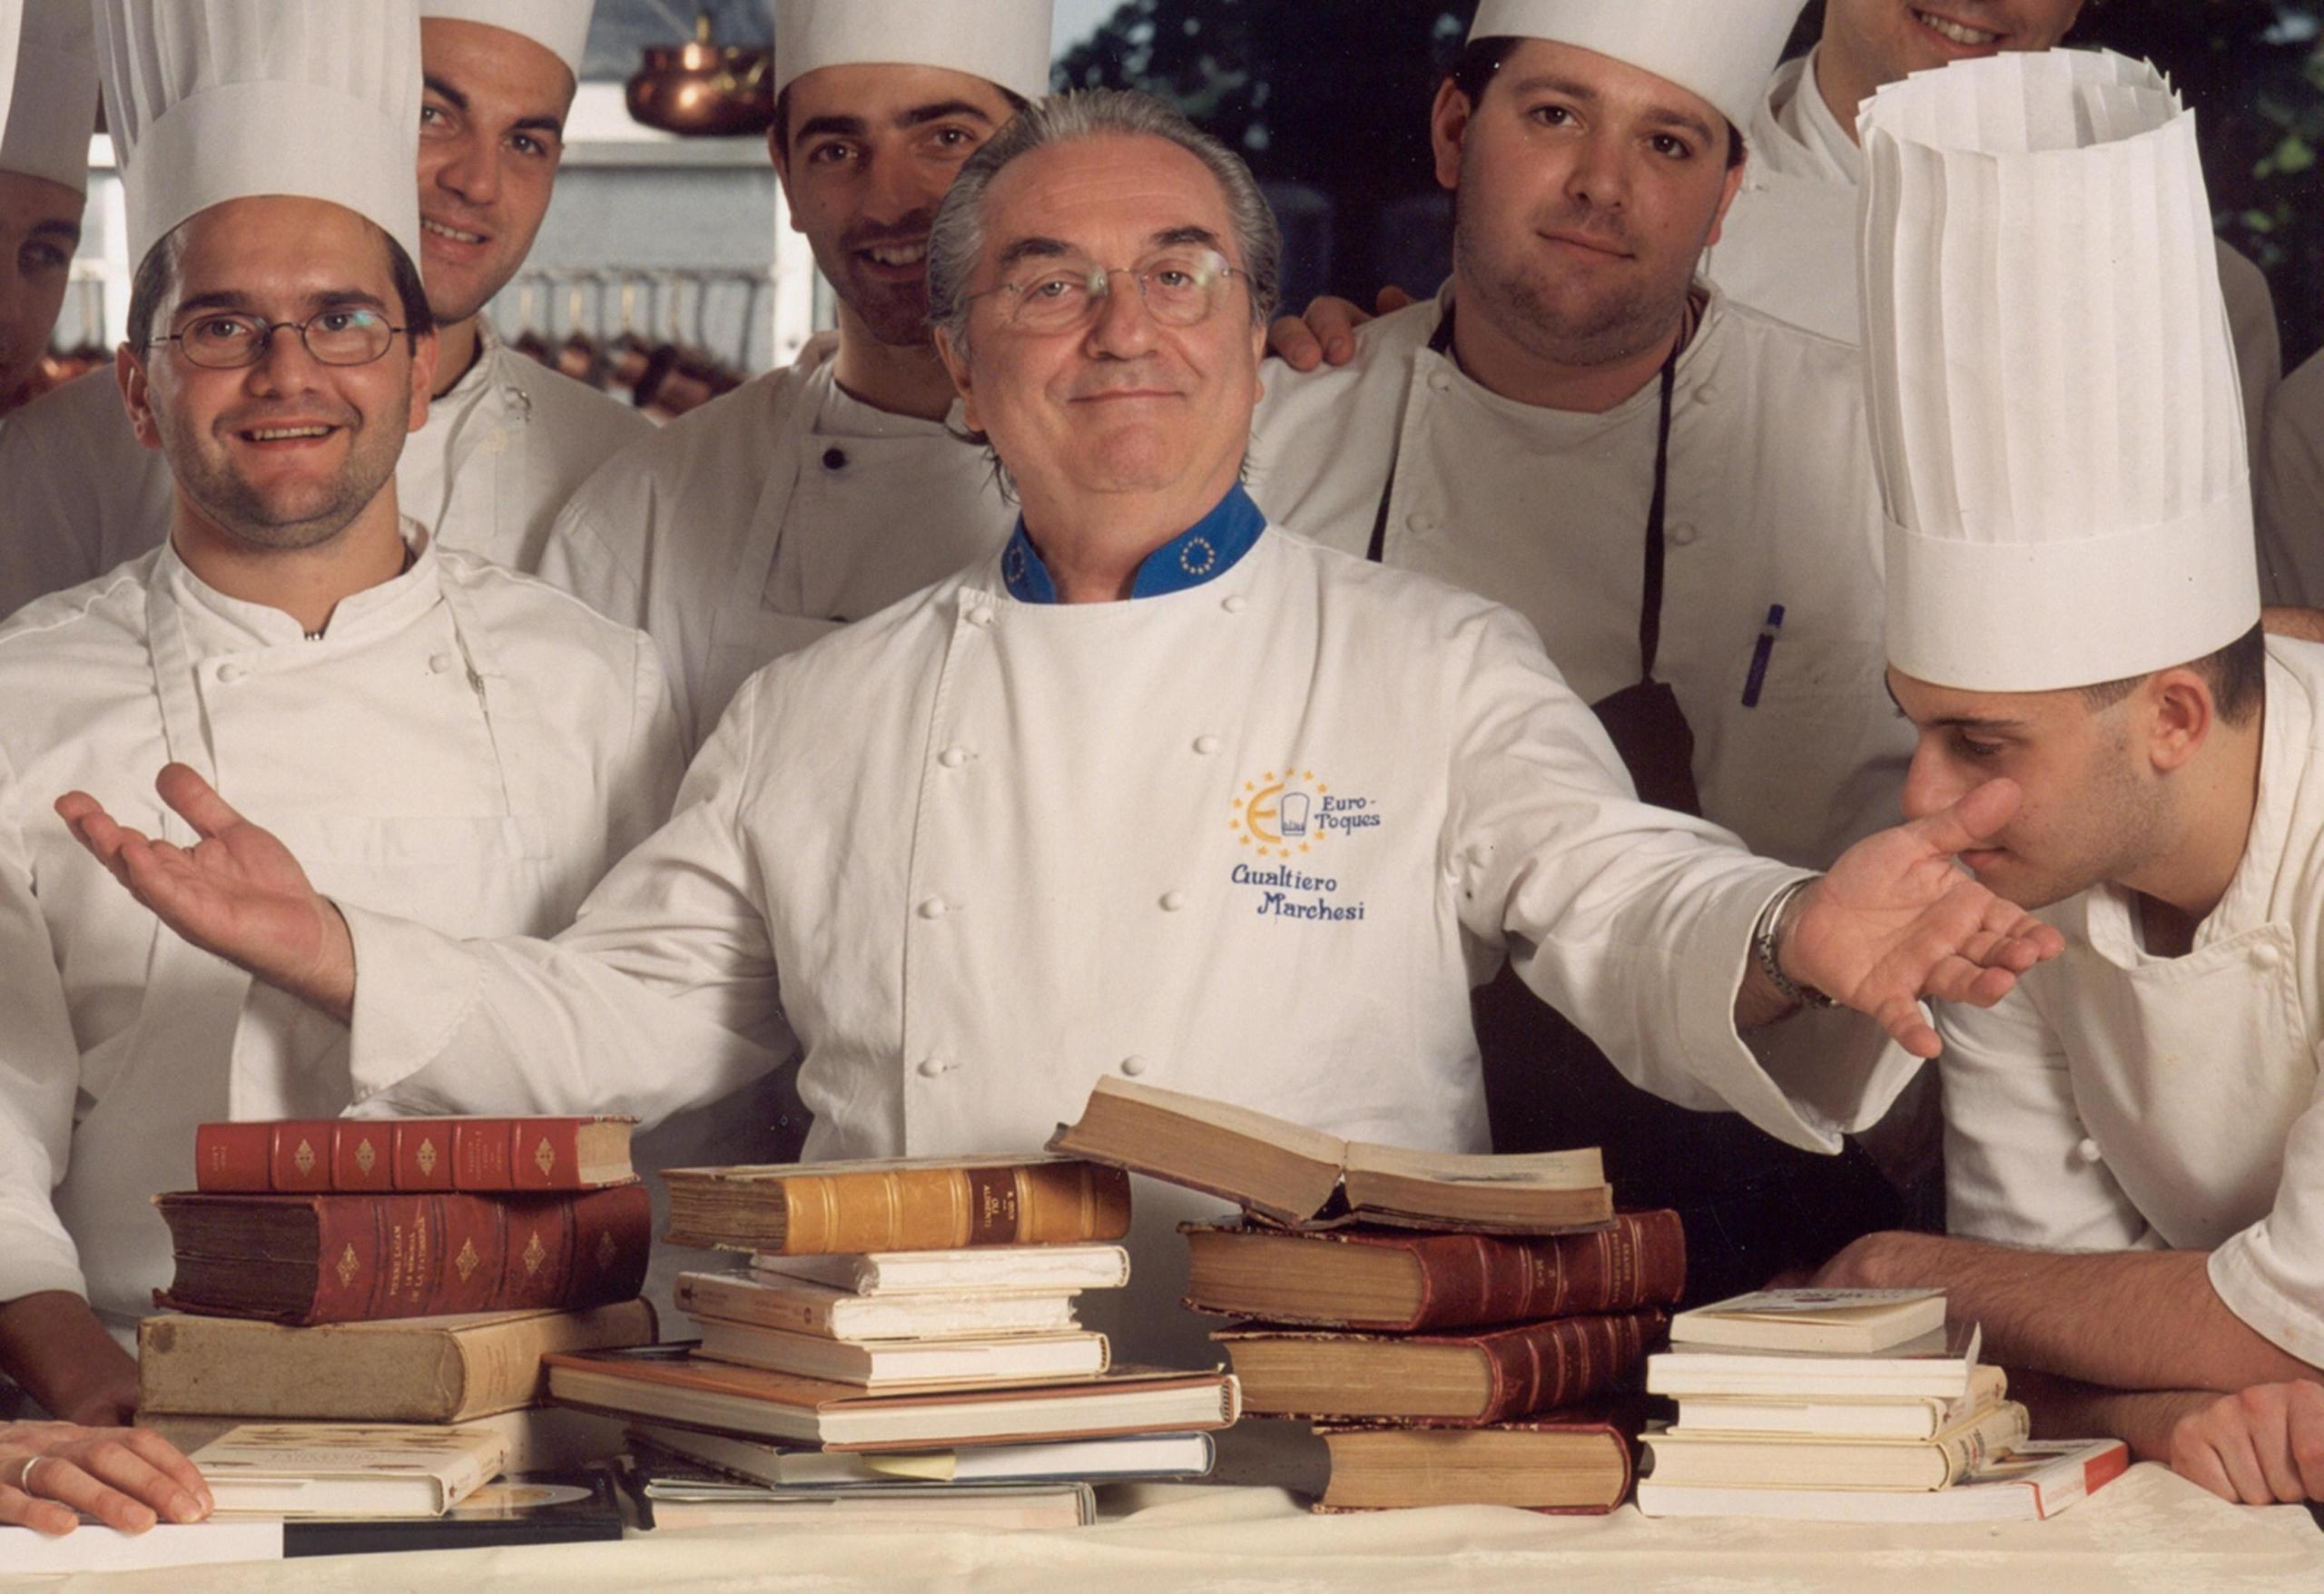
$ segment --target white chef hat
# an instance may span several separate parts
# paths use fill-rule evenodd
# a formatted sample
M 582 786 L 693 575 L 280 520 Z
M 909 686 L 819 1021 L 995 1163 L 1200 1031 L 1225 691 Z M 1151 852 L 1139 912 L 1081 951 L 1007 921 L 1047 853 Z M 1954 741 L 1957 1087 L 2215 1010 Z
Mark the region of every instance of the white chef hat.
M 1875 446 L 1886 508 L 1886 638 L 1889 662 L 1908 675 L 1964 691 L 2043 691 L 2127 678 L 2207 655 L 2250 630 L 2260 615 L 2241 399 L 2191 114 L 2157 71 L 2108 53 L 2061 49 L 1963 63 L 1882 87 L 1860 118 L 1868 175 L 1861 203 L 1865 349 Z
M 557 55 L 577 79 L 581 75 L 595 0 L 420 0 L 419 14 L 422 19 L 437 18 L 493 25 L 524 35 Z
M 24 0 L 7 9 L 21 12 L 21 26 L 14 15 L 0 16 L 16 56 L 12 64 L 0 62 L 14 90 L 0 109 L 0 170 L 45 179 L 86 193 L 90 137 L 94 131 L 98 96 L 92 16 L 87 0 Z
M 943 68 L 981 77 L 1028 100 L 1041 98 L 1050 90 L 1052 0 L 775 0 L 775 65 L 777 93 L 803 74 L 829 66 L 857 64 L 919 65 Z
M 1471 40 L 1508 36 L 1537 38 L 1590 50 L 1668 80 L 1713 104 L 1738 130 L 1752 122 L 1805 0 L 1482 0 L 1469 35 Z
M 419 254 L 416 179 L 421 84 L 417 12 L 408 0 L 96 0 L 98 51 L 112 133 L 125 189 L 130 258 L 135 262 L 178 224 L 219 202 L 256 195 L 291 195 L 331 201 L 374 221 L 416 261 Z

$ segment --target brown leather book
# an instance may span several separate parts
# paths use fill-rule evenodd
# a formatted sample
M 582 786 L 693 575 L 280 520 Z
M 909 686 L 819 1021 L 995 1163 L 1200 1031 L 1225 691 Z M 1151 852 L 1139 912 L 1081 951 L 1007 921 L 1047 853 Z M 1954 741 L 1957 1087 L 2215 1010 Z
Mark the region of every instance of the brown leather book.
M 671 1202 L 669 1242 L 678 1245 L 792 1255 L 953 1249 L 971 1246 L 1049 1245 L 1118 1240 L 1128 1232 L 1131 1200 L 1128 1176 L 1118 1170 L 1072 1158 L 1038 1156 L 1004 1158 L 903 1159 L 785 1166 L 670 1170 L 663 1175 Z
M 1677 1213 L 1659 1210 L 1618 1215 L 1610 1228 L 1588 1235 L 1507 1238 L 1468 1232 L 1433 1235 L 1353 1229 L 1297 1234 L 1236 1225 L 1181 1225 L 1190 1247 L 1190 1276 L 1185 1304 L 1195 1311 L 1281 1323 L 1395 1333 L 1511 1323 L 1676 1304 L 1685 1275 L 1685 1238 Z
M 637 1299 L 581 1312 L 530 1311 L 293 1328 L 251 1320 L 166 1314 L 147 1317 L 139 1324 L 138 1358 L 141 1420 L 155 1414 L 234 1413 L 241 1417 L 436 1423 L 456 1423 L 533 1404 L 546 1396 L 544 1353 L 653 1343 L 658 1328 L 652 1304 Z
M 1415 1428 L 1379 1425 L 1323 1425 L 1315 1430 L 1330 1451 L 1330 1481 L 1313 1509 L 1320 1513 L 1469 1504 L 1509 1506 L 1545 1514 L 1601 1515 L 1615 1510 L 1629 1494 L 1633 1480 L 1635 1428 L 1601 1413 L 1575 1412 L 1472 1428 Z
M 297 1325 L 527 1308 L 576 1309 L 628 1300 L 641 1292 L 651 1243 L 651 1201 L 644 1185 L 633 1185 L 569 1196 L 488 1196 L 462 1194 L 283 1196 L 172 1194 L 154 1198 L 172 1232 L 177 1262 L 172 1284 L 154 1296 L 162 1307 L 202 1314 L 249 1317 Z
M 629 1182 L 635 1176 L 629 1159 L 631 1117 L 285 1120 L 209 1123 L 196 1128 L 197 1187 L 202 1193 L 285 1193 L 457 1190 L 469 1192 L 563 1191 L 596 1188 Z
M 1226 1346 L 1250 1413 L 1328 1420 L 1392 1419 L 1425 1425 L 1472 1426 L 1504 1422 L 1603 1397 L 1636 1386 L 1649 1349 L 1667 1330 L 1668 1315 L 1657 1308 L 1629 1313 L 1571 1317 L 1464 1335 L 1392 1335 L 1260 1328 L 1221 1331 L 1210 1336 Z

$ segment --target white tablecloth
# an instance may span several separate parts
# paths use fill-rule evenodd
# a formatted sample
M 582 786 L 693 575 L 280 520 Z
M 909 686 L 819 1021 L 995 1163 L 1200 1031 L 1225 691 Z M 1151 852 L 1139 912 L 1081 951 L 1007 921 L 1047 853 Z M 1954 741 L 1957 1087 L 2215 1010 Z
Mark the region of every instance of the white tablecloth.
M 988 1589 L 1013 1594 L 1115 1594 L 1156 1588 L 1331 1594 L 1355 1589 L 1578 1591 L 1679 1588 L 1788 1594 L 1807 1588 L 1903 1594 L 1915 1590 L 2134 1590 L 2324 1589 L 2324 1537 L 2304 1507 L 2235 1508 L 2155 1465 L 2142 1465 L 2053 1521 L 1935 1528 L 1723 1520 L 1648 1520 L 1628 1507 L 1607 1518 L 1552 1518 L 1484 1507 L 1318 1517 L 1282 1489 L 1136 1484 L 1101 1491 L 1108 1520 L 1074 1532 L 835 1535 L 794 1530 L 637 1534 L 624 1542 L 292 1560 L 270 1564 L 0 1579 L 0 1589 L 102 1590 L 106 1594 L 260 1594 L 265 1591 L 412 1590 L 433 1594 L 638 1594 L 645 1590 Z

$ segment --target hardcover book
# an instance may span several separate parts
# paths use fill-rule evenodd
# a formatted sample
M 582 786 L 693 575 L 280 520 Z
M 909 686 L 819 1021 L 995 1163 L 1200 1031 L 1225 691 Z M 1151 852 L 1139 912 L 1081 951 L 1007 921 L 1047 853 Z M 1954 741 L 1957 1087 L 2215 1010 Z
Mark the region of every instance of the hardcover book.
M 290 1520 L 283 1524 L 284 1558 L 579 1542 L 618 1541 L 625 1525 L 613 1474 L 604 1467 L 563 1471 L 505 1475 L 483 1485 L 441 1515 Z
M 492 1431 L 452 1426 L 306 1423 L 268 1423 L 240 1426 L 189 1457 L 209 1486 L 221 1516 L 330 1517 L 439 1515 L 484 1485 L 503 1469 L 507 1442 Z
M 353 1323 L 300 1329 L 254 1320 L 164 1314 L 147 1318 L 139 1324 L 140 1415 L 232 1412 L 246 1417 L 450 1423 L 532 1405 L 546 1396 L 541 1356 L 553 1352 L 625 1347 L 655 1343 L 658 1328 L 651 1304 L 640 1299 L 579 1312 L 537 1311 Z
M 1511 1323 L 1675 1304 L 1683 1290 L 1686 1241 L 1676 1213 L 1658 1211 L 1618 1215 L 1609 1228 L 1582 1235 L 1523 1237 L 1345 1229 L 1300 1235 L 1249 1225 L 1181 1225 L 1191 1250 L 1187 1306 L 1197 1311 L 1282 1323 L 1397 1333 Z
M 1656 1353 L 1648 1361 L 1646 1385 L 1649 1392 L 1684 1398 L 1706 1395 L 1815 1398 L 1959 1400 L 1969 1392 L 1982 1340 L 1977 1325 L 1955 1323 L 1911 1342 L 1866 1355 L 1808 1352 L 1753 1351 L 1709 1347 L 1677 1347 Z
M 1038 1156 L 981 1159 L 892 1159 L 865 1162 L 668 1170 L 664 1176 L 671 1203 L 669 1242 L 680 1245 L 782 1255 L 834 1254 L 990 1246 L 1021 1246 L 1119 1239 L 1128 1233 L 1131 1210 L 1128 1181 L 1120 1172 L 1069 1157 Z
M 754 1277 L 685 1272 L 675 1283 L 675 1304 L 690 1315 L 857 1343 L 899 1340 L 929 1341 L 1070 1332 L 1078 1328 L 1073 1294 L 943 1294 L 922 1296 L 866 1296 L 810 1281 L 769 1273 Z
M 1061 1530 L 1088 1526 L 1098 1520 L 1094 1493 L 1086 1481 L 1021 1484 L 890 1483 L 802 1491 L 781 1490 L 703 1479 L 686 1469 L 652 1458 L 640 1458 L 633 1472 L 642 1523 L 657 1532 L 710 1528 L 794 1529 L 813 1532 L 950 1529 L 986 1531 Z
M 1374 1425 L 1317 1427 L 1330 1454 L 1330 1481 L 1315 1509 L 1334 1511 L 1472 1504 L 1508 1506 L 1548 1514 L 1605 1514 L 1622 1503 L 1632 1484 L 1632 1444 L 1621 1428 L 1603 1416 L 1576 1414 L 1461 1429 L 1409 1428 Z
M 761 1485 L 795 1488 L 903 1481 L 1118 1481 L 1133 1479 L 1196 1479 L 1209 1475 L 1215 1461 L 1215 1442 L 1208 1432 L 1165 1433 L 921 1451 L 856 1453 L 780 1447 L 724 1435 L 643 1424 L 631 1430 L 633 1438 L 659 1450 Z
M 1951 1488 L 1928 1491 L 1837 1489 L 1807 1490 L 1691 1486 L 1641 1479 L 1637 1487 L 1638 1508 L 1646 1516 L 1733 1516 L 1807 1520 L 1883 1522 L 1965 1522 L 2044 1519 L 2056 1515 L 2122 1475 L 2129 1466 L 2128 1448 L 2119 1440 L 2029 1441 L 2012 1454 L 1984 1466 Z
M 1758 1291 L 1678 1314 L 1671 1322 L 1673 1344 L 1869 1354 L 1942 1329 L 1945 1317 L 1945 1294 L 1939 1289 L 1848 1290 L 1794 1288 Z
M 1250 1412 L 1319 1419 L 1394 1419 L 1423 1424 L 1482 1425 L 1579 1404 L 1634 1386 L 1649 1346 L 1660 1339 L 1667 1315 L 1652 1309 L 1630 1313 L 1572 1317 L 1462 1335 L 1391 1335 L 1257 1327 L 1217 1332 L 1210 1337 L 1226 1345 Z
M 635 1178 L 629 1155 L 632 1117 L 283 1120 L 208 1123 L 196 1130 L 197 1189 L 205 1193 L 290 1193 L 461 1190 L 469 1192 L 576 1191 L 626 1183 Z
M 1916 1398 L 1871 1399 L 1761 1396 L 1690 1396 L 1679 1402 L 1679 1418 L 1671 1432 L 1811 1436 L 1861 1439 L 1927 1440 L 1966 1417 L 1992 1408 L 2005 1396 L 2007 1382 L 2004 1369 L 1983 1363 L 1973 1369 L 1968 1393 L 1957 1399 Z
M 1251 1213 L 1286 1228 L 1326 1227 L 1364 1222 L 1407 1227 L 1531 1234 L 1602 1228 L 1614 1215 L 1597 1148 L 1508 1157 L 1429 1153 L 1348 1141 L 1256 1111 L 1181 1093 L 1107 1077 L 1095 1086 L 1079 1121 L 1059 1128 L 1049 1147 L 1236 1201 Z
M 1107 1371 L 1110 1358 L 1107 1335 L 1088 1331 L 980 1340 L 848 1342 L 714 1319 L 701 1319 L 700 1354 L 705 1358 L 876 1390 L 908 1388 L 964 1388 L 1093 1377 Z
M 1849 1440 L 1817 1436 L 1780 1437 L 1649 1432 L 1644 1438 L 1650 1458 L 1646 1472 L 1660 1483 L 1771 1488 L 1941 1490 L 2024 1444 L 2030 1432 L 2028 1408 L 2011 1401 L 1972 1415 L 1925 1441 Z
M 562 1402 L 642 1422 L 847 1451 L 910 1450 L 1162 1432 L 1212 1431 L 1230 1426 L 1241 1413 L 1239 1385 L 1232 1375 L 1118 1367 L 1101 1377 L 1075 1382 L 968 1392 L 881 1393 L 825 1381 L 689 1358 L 681 1347 L 547 1356 L 552 1397 Z
M 484 1196 L 462 1194 L 258 1196 L 175 1194 L 154 1198 L 171 1229 L 176 1255 L 173 1284 L 154 1298 L 162 1307 L 202 1314 L 239 1316 L 303 1325 L 439 1314 L 541 1308 L 580 1309 L 636 1297 L 644 1282 L 651 1242 L 650 1198 L 642 1184 L 569 1196 Z
M 760 1254 L 753 1258 L 753 1272 L 758 1275 L 806 1280 L 866 1297 L 897 1295 L 994 1295 L 1020 1293 L 1049 1294 L 1123 1287 L 1129 1282 L 1129 1257 L 1121 1245 L 1046 1244 L 1038 1245 L 794 1256 Z

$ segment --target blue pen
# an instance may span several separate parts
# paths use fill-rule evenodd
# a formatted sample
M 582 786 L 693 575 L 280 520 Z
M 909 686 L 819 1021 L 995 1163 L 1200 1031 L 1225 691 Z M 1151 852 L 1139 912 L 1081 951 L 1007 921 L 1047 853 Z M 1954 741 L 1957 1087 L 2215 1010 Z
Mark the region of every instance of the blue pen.
M 1773 647 L 1777 640 L 1785 618 L 1785 606 L 1780 604 L 1770 605 L 1766 621 L 1758 637 L 1741 699 L 1742 707 L 1755 708 L 1758 704 Z

